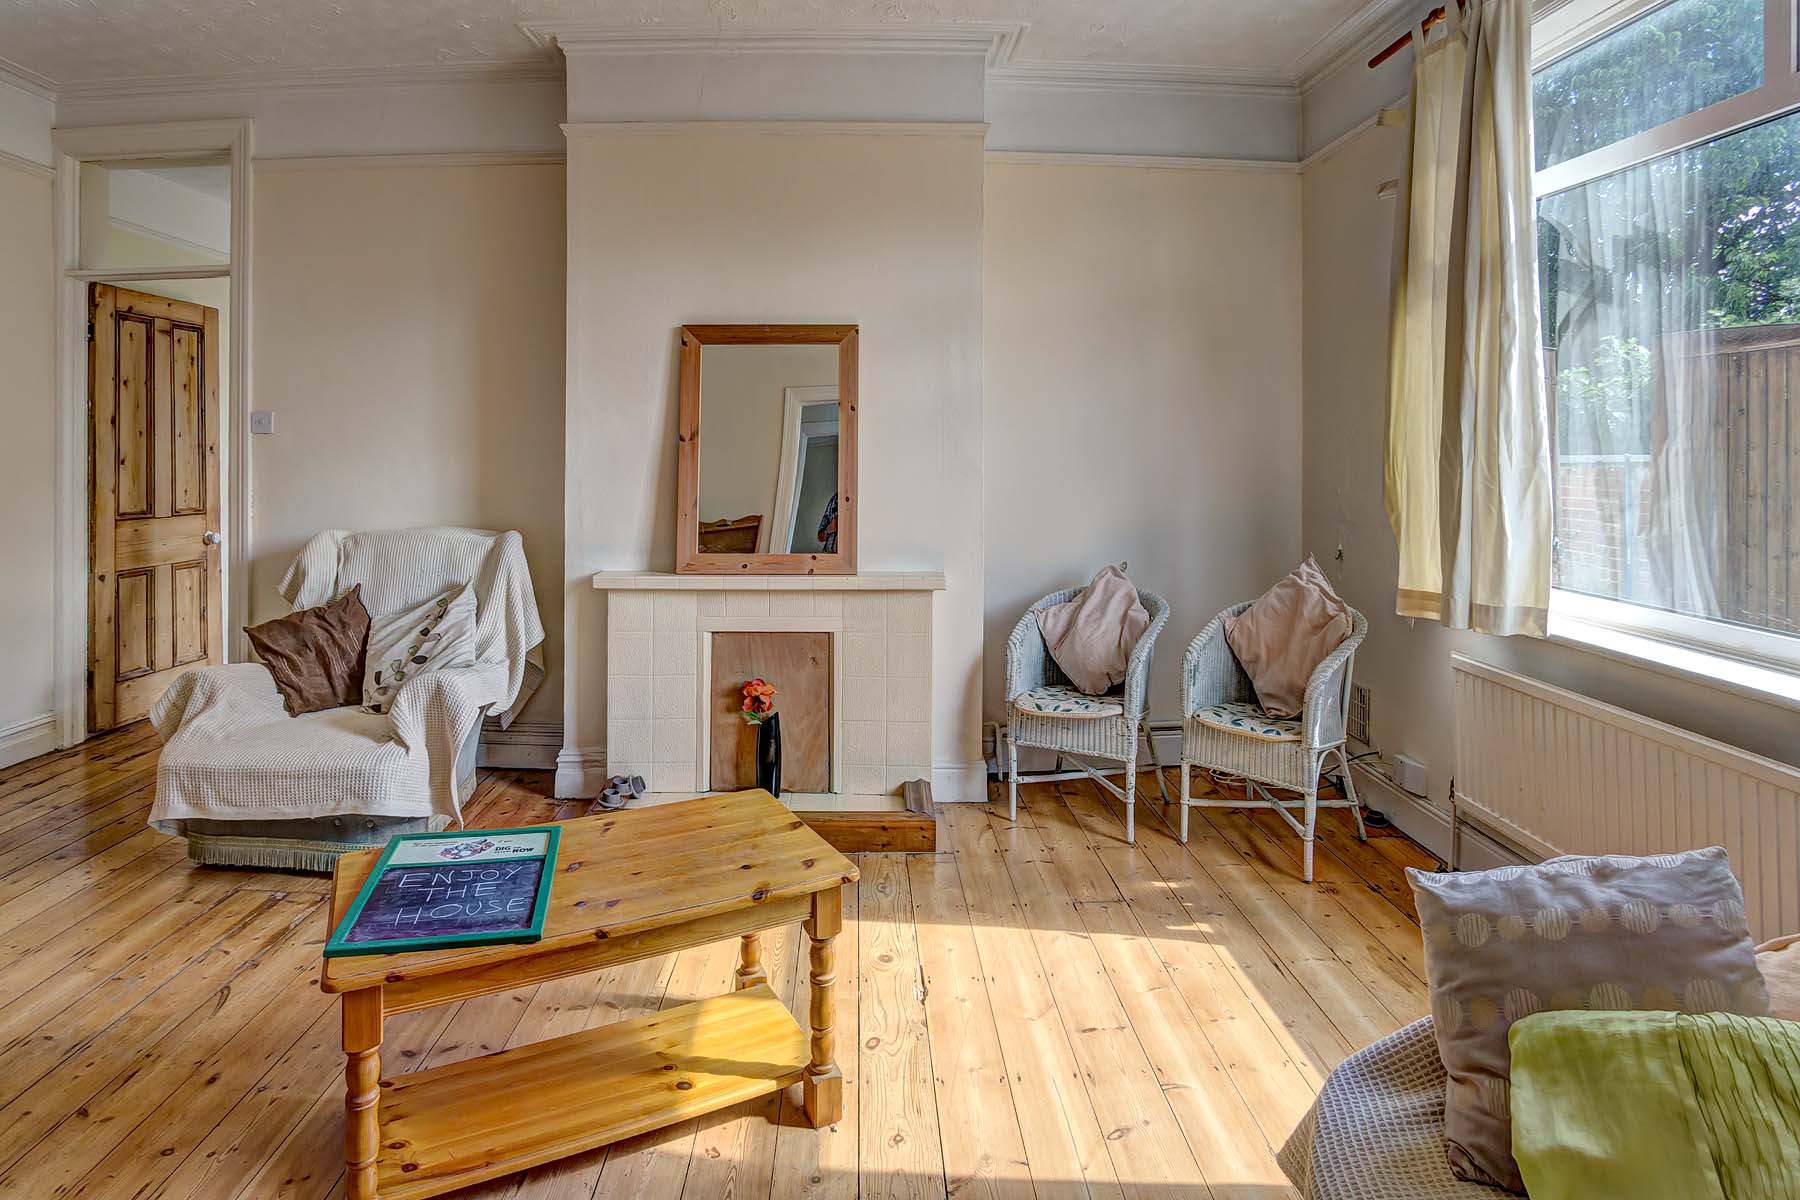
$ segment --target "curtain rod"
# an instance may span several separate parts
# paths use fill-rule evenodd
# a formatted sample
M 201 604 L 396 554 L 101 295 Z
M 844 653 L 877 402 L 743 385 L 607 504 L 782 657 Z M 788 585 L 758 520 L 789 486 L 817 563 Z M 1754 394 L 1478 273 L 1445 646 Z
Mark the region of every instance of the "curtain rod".
M 1369 60 L 1367 65 L 1371 69 L 1377 68 L 1413 41 L 1414 34 L 1409 30 Z M 1439 6 L 1430 12 L 1422 22 L 1422 29 L 1428 29 L 1444 20 L 1446 13 L 1445 6 Z M 1464 7 L 1464 0 L 1458 0 L 1459 9 Z

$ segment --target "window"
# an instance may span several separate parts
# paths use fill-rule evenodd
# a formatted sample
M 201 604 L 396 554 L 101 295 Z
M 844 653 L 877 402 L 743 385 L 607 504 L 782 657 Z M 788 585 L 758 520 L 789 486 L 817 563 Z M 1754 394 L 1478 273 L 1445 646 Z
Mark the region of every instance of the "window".
M 1555 528 L 1553 613 L 1800 670 L 1800 94 L 1791 53 L 1768 50 L 1793 45 L 1791 0 L 1674 0 L 1657 6 L 1621 5 L 1631 16 L 1542 65 L 1534 76 L 1540 267 L 1547 380 L 1552 404 Z

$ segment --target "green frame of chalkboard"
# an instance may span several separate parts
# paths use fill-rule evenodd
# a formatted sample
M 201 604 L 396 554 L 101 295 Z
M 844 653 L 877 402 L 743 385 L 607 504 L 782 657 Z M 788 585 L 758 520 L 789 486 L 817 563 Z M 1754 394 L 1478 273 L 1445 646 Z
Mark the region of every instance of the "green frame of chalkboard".
M 560 826 L 554 825 L 453 831 L 397 835 L 391 838 L 365 880 L 344 918 L 340 921 L 323 949 L 323 957 L 346 957 L 501 944 L 527 944 L 541 940 L 560 841 Z M 548 834 L 530 925 L 526 928 L 351 943 L 345 940 L 398 848 L 408 843 L 480 836 L 532 834 Z M 531 861 L 524 858 L 499 859 L 473 858 L 456 865 L 465 866 L 494 861 Z

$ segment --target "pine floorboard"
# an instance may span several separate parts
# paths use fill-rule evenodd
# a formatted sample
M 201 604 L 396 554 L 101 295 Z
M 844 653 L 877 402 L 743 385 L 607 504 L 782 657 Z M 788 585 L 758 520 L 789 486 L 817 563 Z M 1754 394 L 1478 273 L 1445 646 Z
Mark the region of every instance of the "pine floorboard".
M 1331 1067 L 1354 1049 L 1424 1013 L 1423 954 L 1403 869 L 1439 864 L 1392 830 L 1358 843 L 1345 813 L 1322 813 L 1315 885 L 1300 882 L 1298 844 L 1269 813 L 1196 809 L 1184 847 L 1148 773 L 1139 781 L 1138 846 L 1126 846 L 1119 803 L 1084 781 L 1027 785 L 1015 824 L 996 785 L 987 805 L 943 805 L 936 854 L 860 856 L 862 882 L 846 891 L 834 1019 L 846 1090 L 844 1119 L 824 1131 L 807 1126 L 795 1089 L 458 1193 L 469 1200 L 966 1198 L 1151 1197 L 1271 1200 L 1292 1196 L 1274 1157 Z M 143 723 L 0 771 L 0 1195 L 95 1200 L 331 1200 L 342 1195 L 342 1067 L 336 1004 L 317 990 L 326 887 L 317 876 L 191 866 L 178 841 L 146 828 L 159 743 Z M 382 1050 L 385 1073 L 413 1071 L 652 1012 L 731 987 L 735 944 L 729 942 L 391 1019 Z M 549 772 L 484 769 L 468 812 L 475 827 L 569 819 L 586 808 L 551 798 Z M 805 1023 L 805 939 L 796 925 L 765 934 L 765 961 L 776 992 Z

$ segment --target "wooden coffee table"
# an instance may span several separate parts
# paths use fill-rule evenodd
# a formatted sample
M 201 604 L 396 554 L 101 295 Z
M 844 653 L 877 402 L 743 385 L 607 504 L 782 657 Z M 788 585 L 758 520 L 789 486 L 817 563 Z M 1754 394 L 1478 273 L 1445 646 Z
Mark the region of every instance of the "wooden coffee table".
M 802 1081 L 805 1112 L 815 1128 L 835 1122 L 842 1114 L 843 1078 L 833 1059 L 834 938 L 841 929 L 841 890 L 858 869 L 766 792 L 752 791 L 566 821 L 543 939 L 537 943 L 325 959 L 321 988 L 342 997 L 343 1044 L 346 1055 L 346 1193 L 350 1200 L 411 1200 L 447 1192 L 690 1118 Z M 734 937 L 742 937 L 735 993 L 413 1074 L 381 1078 L 379 1054 L 385 1016 L 487 995 Z M 759 931 L 801 920 L 810 941 L 810 1031 L 801 1028 L 769 986 L 760 958 Z M 344 854 L 337 862 L 332 897 L 332 927 L 346 911 L 380 852 Z

